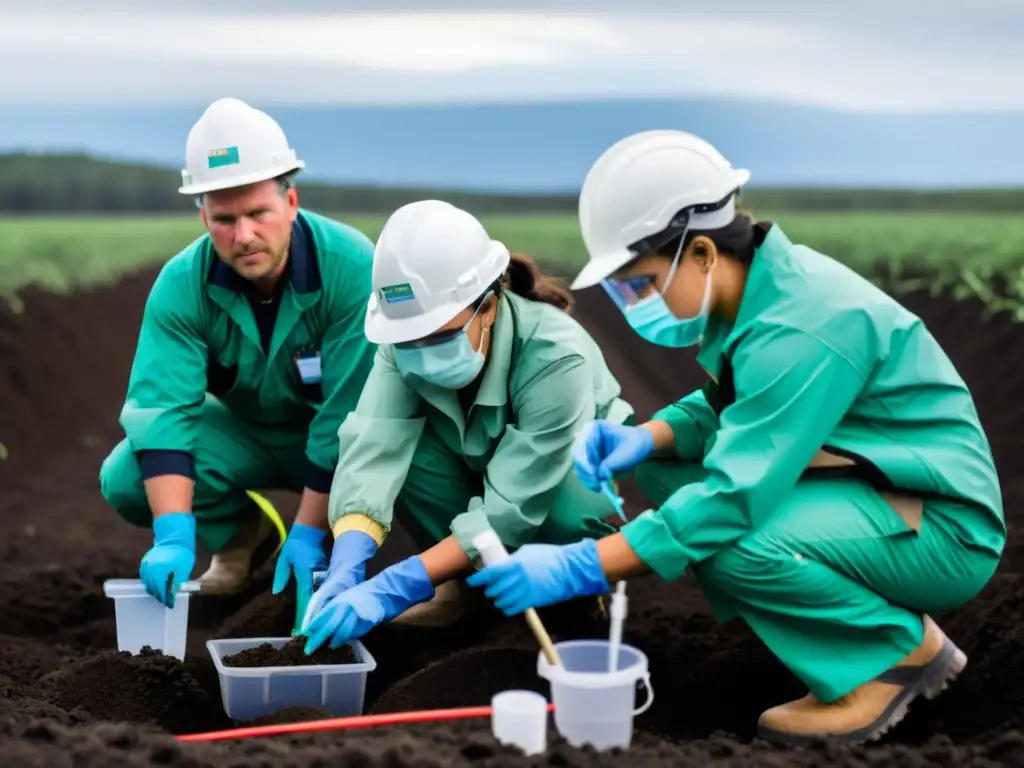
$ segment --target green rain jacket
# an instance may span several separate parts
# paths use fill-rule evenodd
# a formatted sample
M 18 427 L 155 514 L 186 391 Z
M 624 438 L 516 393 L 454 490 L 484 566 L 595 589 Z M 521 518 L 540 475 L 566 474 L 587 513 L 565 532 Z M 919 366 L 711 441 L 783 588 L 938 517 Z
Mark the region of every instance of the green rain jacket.
M 660 577 L 669 580 L 682 576 L 687 566 L 712 556 L 752 530 L 751 520 L 759 519 L 789 493 L 804 473 L 852 472 L 883 491 L 956 499 L 988 510 L 1005 532 L 1000 486 L 988 442 L 966 384 L 922 321 L 853 270 L 807 247 L 793 244 L 777 226 L 758 228 L 760 237 L 735 324 L 713 316 L 697 359 L 713 379 L 709 385 L 652 416 L 673 426 L 678 457 L 701 462 L 710 475 L 704 482 L 680 487 L 660 509 L 645 512 L 620 529 L 634 550 Z M 807 468 L 841 464 L 830 469 Z
M 363 330 L 365 310 L 371 290 L 373 243 L 356 229 L 300 209 L 293 231 L 285 282 L 271 335 L 267 326 L 266 351 L 256 318 L 246 296 L 247 282 L 216 256 L 209 236 L 200 237 L 166 263 L 159 273 L 148 298 L 120 422 L 135 452 L 170 456 L 165 472 L 193 477 L 199 418 L 208 392 L 255 430 L 307 430 L 307 488 L 328 493 L 338 454 L 337 429 L 356 404 L 371 368 L 375 346 L 366 340 Z
M 340 456 L 330 500 L 330 520 L 335 537 L 345 530 L 363 530 L 381 541 L 392 526 L 393 505 L 403 485 L 421 435 L 428 421 L 450 451 L 463 456 L 470 469 L 483 475 L 484 496 L 471 499 L 468 508 L 455 516 L 451 530 L 468 556 L 477 556 L 471 539 L 490 525 L 508 546 L 520 546 L 544 522 L 558 487 L 572 470 L 572 445 L 579 432 L 593 417 L 625 422 L 634 409 L 619 397 L 621 387 L 610 372 L 595 341 L 574 319 L 555 307 L 506 292 L 501 295 L 486 369 L 467 418 L 457 394 L 415 377 L 403 378 L 395 365 L 392 346 L 381 344 L 360 403 L 340 427 Z

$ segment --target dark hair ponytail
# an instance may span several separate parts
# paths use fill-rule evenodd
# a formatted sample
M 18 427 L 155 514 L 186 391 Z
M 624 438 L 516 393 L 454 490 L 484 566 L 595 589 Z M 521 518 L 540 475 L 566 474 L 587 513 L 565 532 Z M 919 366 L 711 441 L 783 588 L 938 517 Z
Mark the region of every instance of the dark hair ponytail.
M 550 304 L 570 314 L 575 306 L 569 286 L 562 279 L 543 274 L 536 263 L 530 257 L 512 252 L 509 266 L 501 281 L 503 288 L 530 300 Z

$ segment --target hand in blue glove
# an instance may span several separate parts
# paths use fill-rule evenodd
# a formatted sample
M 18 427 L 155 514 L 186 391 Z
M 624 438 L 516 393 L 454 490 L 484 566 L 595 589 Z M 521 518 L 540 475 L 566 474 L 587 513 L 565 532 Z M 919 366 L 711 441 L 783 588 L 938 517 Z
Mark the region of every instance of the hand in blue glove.
M 374 627 L 399 615 L 409 608 L 434 596 L 435 591 L 420 556 L 412 556 L 382 571 L 372 578 L 348 589 L 327 602 L 302 629 L 302 634 L 309 637 L 305 647 L 305 654 L 311 654 L 330 638 L 329 648 L 336 648 L 364 635 Z
M 168 513 L 153 519 L 154 546 L 141 559 L 140 576 L 146 591 L 169 608 L 174 608 L 176 595 L 182 583 L 189 579 L 195 566 L 195 517 L 189 513 Z
M 376 553 L 378 546 L 375 540 L 363 531 L 344 531 L 334 542 L 328 571 L 322 585 L 316 591 L 308 604 L 297 617 L 296 625 L 298 629 L 297 634 L 305 634 L 301 628 L 306 622 L 307 614 L 312 617 L 331 599 L 364 582 L 365 578 L 366 562 Z
M 272 590 L 275 595 L 281 593 L 295 574 L 297 604 L 293 634 L 300 628 L 313 592 L 313 571 L 326 569 L 328 564 L 323 544 L 328 532 L 296 522 L 292 527 L 286 540 L 278 556 Z
M 471 587 L 486 587 L 485 593 L 506 616 L 516 615 L 530 608 L 542 607 L 577 597 L 605 594 L 610 589 L 600 563 L 596 541 L 589 539 L 568 545 L 526 544 L 506 560 L 484 568 L 471 575 L 466 582 Z
M 641 427 L 628 426 L 605 420 L 597 420 L 590 422 L 575 444 L 573 455 L 576 474 L 581 483 L 591 490 L 600 491 L 602 482 L 609 482 L 615 473 L 629 470 L 646 460 L 654 450 L 654 439 L 652 433 Z

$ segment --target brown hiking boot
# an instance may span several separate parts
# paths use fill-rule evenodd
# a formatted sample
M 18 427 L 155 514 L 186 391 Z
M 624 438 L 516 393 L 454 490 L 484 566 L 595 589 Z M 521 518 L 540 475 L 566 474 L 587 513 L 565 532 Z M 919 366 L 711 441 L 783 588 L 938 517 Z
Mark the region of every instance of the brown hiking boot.
M 267 561 L 283 544 L 279 531 L 273 520 L 254 504 L 246 522 L 223 548 L 211 558 L 210 566 L 198 579 L 201 585 L 200 594 L 214 596 L 230 596 L 242 592 L 249 586 L 252 573 Z
M 450 626 L 462 618 L 487 606 L 482 590 L 473 590 L 466 585 L 464 579 L 456 577 L 442 584 L 435 589 L 435 596 L 429 600 L 413 606 L 390 621 L 390 624 L 405 627 L 425 627 L 436 628 Z
M 876 740 L 901 721 L 905 716 L 911 702 L 921 693 L 928 699 L 937 698 L 967 665 L 967 657 L 942 631 L 930 617 L 924 616 L 924 639 L 916 649 L 893 667 L 834 702 L 824 704 L 811 693 L 801 699 L 771 708 L 759 716 L 758 737 L 791 744 L 823 739 L 852 743 Z

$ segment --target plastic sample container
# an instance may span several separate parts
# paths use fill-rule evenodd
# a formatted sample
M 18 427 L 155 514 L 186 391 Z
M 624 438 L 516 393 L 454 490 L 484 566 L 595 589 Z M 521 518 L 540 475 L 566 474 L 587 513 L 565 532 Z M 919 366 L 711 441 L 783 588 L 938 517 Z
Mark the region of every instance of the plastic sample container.
M 267 643 L 278 649 L 295 639 L 290 637 L 209 640 L 206 645 L 219 676 L 223 708 L 228 716 L 234 720 L 245 721 L 273 713 L 283 708 L 300 706 L 322 708 L 335 717 L 362 715 L 367 675 L 376 668 L 376 661 L 359 640 L 348 643 L 360 661 L 351 664 L 265 667 L 231 667 L 224 663 L 224 657 Z
M 646 711 L 654 701 L 646 654 L 628 644 L 619 646 L 616 672 L 609 672 L 609 643 L 606 639 L 559 642 L 556 646 L 562 666 L 551 666 L 541 652 L 538 656 L 538 674 L 550 682 L 552 700 L 555 707 L 554 718 L 556 729 L 573 746 L 580 747 L 588 743 L 600 750 L 629 747 L 632 740 L 634 717 Z M 637 681 L 643 681 L 647 694 L 646 703 L 635 709 Z
M 491 702 L 492 710 L 492 734 L 500 743 L 517 747 L 527 755 L 535 755 L 543 753 L 547 747 L 548 702 L 541 694 L 527 690 L 507 690 L 494 695 Z
M 174 608 L 167 608 L 158 600 L 146 592 L 141 579 L 111 579 L 104 582 L 103 589 L 106 596 L 114 600 L 118 650 L 138 654 L 145 645 L 170 656 L 185 660 L 190 594 L 200 590 L 198 581 L 184 581 L 176 595 Z

